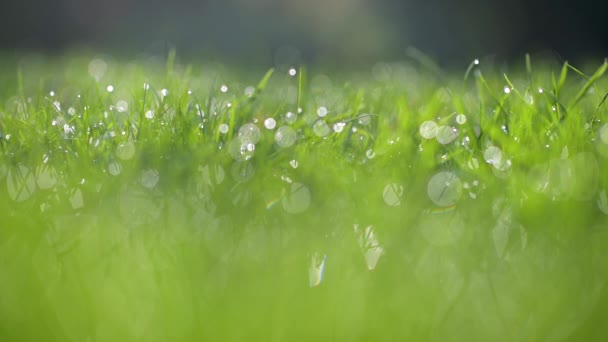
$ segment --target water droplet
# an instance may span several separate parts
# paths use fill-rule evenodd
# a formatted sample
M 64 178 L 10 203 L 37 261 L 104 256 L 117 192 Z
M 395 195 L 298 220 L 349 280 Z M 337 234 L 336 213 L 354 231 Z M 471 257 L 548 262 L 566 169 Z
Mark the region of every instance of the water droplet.
M 504 93 L 506 94 L 510 94 L 511 92 L 511 88 L 510 88 L 507 86 L 506 85 L 503 89 Z
M 50 97 L 54 97 L 55 96 L 55 92 L 54 91 L 50 91 L 49 94 Z
M 112 85 L 108 85 L 106 88 L 107 92 L 112 93 L 114 91 L 114 87 Z
M 605 124 L 600 128 L 599 133 L 599 137 L 602 143 L 607 144 L 608 144 L 608 124 Z
M 159 172 L 153 169 L 147 169 L 142 172 L 140 179 L 140 183 L 145 187 L 149 189 L 150 189 L 154 188 L 157 184 L 159 180 Z
M 436 138 L 439 143 L 445 145 L 449 144 L 458 138 L 459 133 L 457 129 L 452 127 L 446 126 L 441 126 L 437 128 L 437 133 Z
M 129 103 L 124 100 L 121 100 L 117 102 L 116 108 L 118 112 L 125 112 L 127 111 L 129 106 L 128 104 Z
M 462 185 L 460 180 L 453 172 L 439 172 L 430 179 L 427 186 L 427 193 L 432 202 L 441 207 L 448 207 L 454 205 L 460 198 L 462 194 Z
M 432 139 L 436 137 L 437 133 L 437 125 L 434 121 L 428 120 L 430 121 L 425 121 L 420 125 L 419 132 L 421 136 L 425 139 Z
M 237 137 L 230 142 L 229 148 L 229 152 L 234 159 L 238 161 L 243 161 L 251 159 L 253 157 L 255 149 L 255 144 L 247 137 Z
M 72 107 L 69 107 L 67 111 L 68 115 L 73 116 L 76 114 L 76 109 Z
M 372 159 L 374 158 L 376 154 L 375 153 L 372 149 L 368 149 L 366 152 L 366 156 L 368 159 Z
M 293 145 L 295 143 L 296 139 L 296 134 L 295 130 L 288 126 L 280 126 L 275 134 L 275 141 L 278 146 L 283 147 L 289 147 Z
M 283 209 L 287 212 L 291 214 L 296 214 L 301 213 L 307 210 L 311 203 L 311 193 L 309 189 L 304 185 L 300 183 L 294 182 L 288 188 L 288 190 L 283 189 L 282 199 L 282 203 Z
M 314 123 L 312 128 L 315 135 L 319 137 L 323 137 L 327 136 L 330 132 L 331 131 L 329 127 L 325 121 L 323 120 L 319 120 Z
M 154 117 L 154 112 L 152 110 L 148 110 L 147 112 L 146 110 L 145 117 L 148 119 L 153 119 Z
M 385 186 L 383 192 L 383 199 L 386 204 L 390 206 L 395 207 L 400 206 L 401 202 L 401 198 L 404 192 L 404 186 L 398 183 L 390 183 Z
M 255 169 L 253 165 L 246 161 L 236 161 L 232 165 L 231 173 L 234 179 L 238 182 L 245 182 L 251 179 L 255 173 Z
M 362 231 L 359 228 L 358 224 L 354 224 L 354 229 L 360 247 L 364 255 L 368 270 L 374 270 L 380 258 L 384 253 L 384 249 L 380 244 L 375 233 L 375 229 L 372 225 L 368 226 Z
M 222 85 L 220 88 L 220 90 L 222 93 L 226 93 L 228 91 L 228 87 L 226 85 Z
M 488 147 L 487 147 L 485 151 L 484 152 L 484 160 L 488 163 L 492 165 L 496 168 L 499 168 L 502 164 L 503 158 L 502 151 L 497 147 L 492 145 Z
M 322 255 L 319 253 L 314 253 L 311 258 L 311 262 L 309 268 L 309 287 L 315 287 L 319 286 L 322 282 L 324 277 L 325 269 L 326 267 L 327 255 Z
M 597 203 L 598 207 L 604 214 L 608 215 L 608 197 L 606 193 L 606 190 L 602 190 L 599 194 L 598 196 Z
M 133 158 L 135 154 L 136 151 L 135 146 L 133 142 L 129 141 L 119 145 L 116 150 L 116 155 L 119 159 L 124 160 L 129 160 Z
M 343 131 L 346 125 L 346 123 L 342 122 L 338 122 L 333 125 L 333 130 L 337 133 L 339 133 Z
M 293 124 L 297 119 L 297 115 L 295 113 L 291 112 L 287 112 L 285 115 L 285 122 L 288 124 Z
M 479 65 L 480 63 L 479 59 L 475 59 L 474 62 L 475 65 Z
M 298 168 L 299 164 L 297 160 L 291 160 L 290 163 L 291 167 L 295 169 Z
M 268 118 L 264 120 L 264 125 L 266 129 L 271 130 L 275 128 L 276 126 L 276 120 L 273 118 Z
M 244 90 L 244 95 L 248 97 L 252 97 L 255 92 L 255 87 L 251 86 L 247 86 Z
M 162 89 L 161 89 L 160 93 L 161 97 L 165 97 L 168 96 L 169 92 L 169 90 L 165 88 L 164 88 Z
M 528 94 L 527 93 L 524 97 L 524 102 L 529 105 L 533 105 L 534 103 L 534 99 L 532 95 Z
M 463 125 L 464 124 L 467 122 L 467 118 L 466 115 L 462 114 L 458 114 L 456 117 L 456 121 L 459 125 Z
M 116 176 L 120 175 L 122 171 L 122 167 L 120 163 L 116 162 L 112 161 L 114 162 L 110 162 L 108 166 L 108 171 L 112 176 Z
M 238 136 L 244 141 L 255 144 L 258 143 L 261 137 L 261 132 L 259 128 L 259 127 L 252 123 L 248 123 L 242 126 L 241 126 L 238 132 Z
M 84 207 L 84 202 L 83 195 L 81 189 L 76 189 L 72 190 L 69 199 L 71 205 L 74 210 L 80 209 Z
M 322 118 L 326 116 L 328 113 L 328 109 L 326 107 L 322 106 L 317 109 L 317 115 Z
M 53 187 L 57 182 L 58 176 L 56 170 L 51 166 L 46 165 L 42 165 L 37 168 L 36 174 L 36 178 L 37 184 L 40 189 L 49 189 Z
M 144 81 L 143 88 L 143 89 L 147 91 L 148 89 L 149 91 L 150 87 L 149 83 L 145 82 Z
M 107 65 L 105 61 L 101 59 L 97 58 L 94 58 L 96 59 L 91 60 L 88 66 L 88 71 L 91 76 L 97 81 L 99 81 L 104 75 L 107 69 Z
M 229 126 L 226 124 L 224 123 L 219 126 L 219 131 L 221 134 L 225 134 L 228 133 L 229 129 Z
M 289 75 L 291 76 L 295 76 L 297 72 L 295 68 L 291 68 L 290 70 L 289 68 Z
M 9 169 L 7 177 L 7 187 L 8 193 L 11 199 L 17 202 L 21 202 L 30 198 L 36 192 L 36 180 L 33 173 L 30 169 L 22 165 L 20 165 L 15 168 Z

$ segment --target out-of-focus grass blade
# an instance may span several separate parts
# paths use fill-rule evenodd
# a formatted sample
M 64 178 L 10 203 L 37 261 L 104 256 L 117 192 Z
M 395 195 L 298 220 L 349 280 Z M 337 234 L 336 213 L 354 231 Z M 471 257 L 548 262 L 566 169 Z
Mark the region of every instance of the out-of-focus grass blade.
M 579 92 L 576 96 L 572 103 L 570 104 L 570 108 L 576 105 L 584 96 L 592 85 L 600 78 L 601 78 L 608 69 L 608 60 L 604 60 L 604 62 L 593 75 L 589 78 L 587 82 Z

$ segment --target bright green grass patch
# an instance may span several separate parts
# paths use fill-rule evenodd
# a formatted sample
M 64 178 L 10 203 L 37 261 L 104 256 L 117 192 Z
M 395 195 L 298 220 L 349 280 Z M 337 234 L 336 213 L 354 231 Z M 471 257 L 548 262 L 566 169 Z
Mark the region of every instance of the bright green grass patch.
M 371 72 L 334 75 L 308 70 L 233 71 L 216 65 L 177 65 L 172 54 L 164 64 L 148 60 L 118 62 L 105 58 L 24 59 L 18 63 L 4 61 L 0 93 L 0 340 L 148 341 L 187 340 L 520 340 L 605 339 L 603 319 L 608 306 L 605 286 L 608 279 L 608 144 L 606 63 L 587 73 L 571 66 L 533 65 L 529 58 L 521 71 L 509 72 L 474 62 L 460 76 L 403 63 L 379 63 Z

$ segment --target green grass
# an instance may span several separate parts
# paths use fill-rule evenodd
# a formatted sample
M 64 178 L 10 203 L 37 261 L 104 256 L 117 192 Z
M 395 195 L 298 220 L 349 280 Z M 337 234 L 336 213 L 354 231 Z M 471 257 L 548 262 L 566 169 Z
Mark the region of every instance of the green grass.
M 507 69 L 482 60 L 458 72 L 443 72 L 427 60 L 378 64 L 369 71 L 334 74 L 300 67 L 292 77 L 287 70 L 232 69 L 212 64 L 179 65 L 173 53 L 163 64 L 156 60 L 123 61 L 89 56 L 4 58 L 0 68 L 0 341 L 19 341 L 340 340 L 480 340 L 606 340 L 608 263 L 608 124 L 606 62 L 581 68 L 528 58 Z

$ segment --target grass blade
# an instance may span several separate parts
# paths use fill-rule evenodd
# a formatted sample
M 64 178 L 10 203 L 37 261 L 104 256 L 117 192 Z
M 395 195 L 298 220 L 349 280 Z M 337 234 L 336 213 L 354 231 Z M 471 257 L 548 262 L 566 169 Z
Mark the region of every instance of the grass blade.
M 608 60 L 604 60 L 604 62 L 592 76 L 579 92 L 576 96 L 574 100 L 570 105 L 570 108 L 576 105 L 584 96 L 592 85 L 600 78 L 601 78 L 608 69 Z

